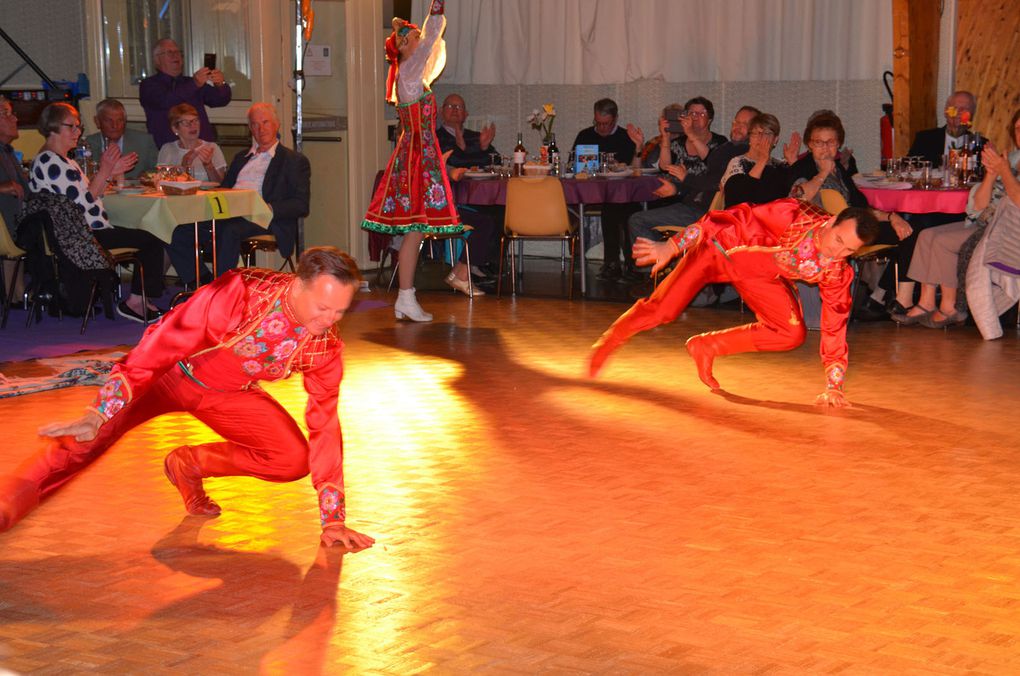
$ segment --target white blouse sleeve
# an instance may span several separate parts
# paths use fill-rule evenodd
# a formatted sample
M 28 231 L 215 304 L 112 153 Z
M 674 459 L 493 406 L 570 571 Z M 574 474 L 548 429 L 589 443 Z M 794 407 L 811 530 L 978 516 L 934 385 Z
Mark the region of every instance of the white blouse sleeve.
M 401 103 L 410 103 L 420 98 L 423 92 L 439 75 L 445 67 L 446 59 L 445 41 L 442 37 L 446 24 L 445 14 L 435 14 L 429 16 L 423 24 L 420 44 L 413 54 L 400 64 L 398 71 L 398 95 Z

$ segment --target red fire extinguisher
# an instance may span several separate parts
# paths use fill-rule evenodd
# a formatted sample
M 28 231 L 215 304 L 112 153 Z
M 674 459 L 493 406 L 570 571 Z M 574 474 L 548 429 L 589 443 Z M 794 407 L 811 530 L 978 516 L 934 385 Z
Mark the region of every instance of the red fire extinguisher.
M 881 160 L 887 160 L 893 158 L 893 138 L 894 134 L 893 121 L 893 92 L 888 80 L 894 76 L 890 70 L 883 73 L 883 83 L 889 95 L 890 102 L 882 105 L 883 114 L 880 121 Z

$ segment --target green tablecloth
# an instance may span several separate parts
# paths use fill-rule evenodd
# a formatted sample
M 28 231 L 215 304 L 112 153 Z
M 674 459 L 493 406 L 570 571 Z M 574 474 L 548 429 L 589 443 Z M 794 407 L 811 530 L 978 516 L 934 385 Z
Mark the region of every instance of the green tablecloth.
M 111 224 L 124 227 L 137 228 L 150 232 L 166 242 L 170 241 L 173 230 L 180 224 L 237 216 L 242 216 L 266 228 L 272 220 L 272 211 L 255 190 L 212 190 L 184 196 L 168 196 L 160 194 L 138 194 L 134 195 L 116 194 L 104 196 L 103 203 Z M 218 197 L 220 208 L 215 208 Z

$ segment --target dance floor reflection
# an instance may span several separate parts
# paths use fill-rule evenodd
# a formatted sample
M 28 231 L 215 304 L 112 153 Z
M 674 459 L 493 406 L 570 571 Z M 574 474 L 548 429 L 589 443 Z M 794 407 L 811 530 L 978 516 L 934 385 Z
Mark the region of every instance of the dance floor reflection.
M 1020 405 L 1017 335 L 985 344 L 972 327 L 945 332 L 877 324 L 853 325 L 848 390 L 854 409 L 828 412 L 810 405 L 824 385 L 815 333 L 794 353 L 736 355 L 716 363 L 724 393 L 712 394 L 699 382 L 682 343 L 690 335 L 751 320 L 734 311 L 691 310 L 675 324 L 639 336 L 619 352 L 595 382 L 583 377 L 587 348 L 625 305 L 552 299 L 477 299 L 427 292 L 421 303 L 437 317 L 431 325 L 395 324 L 387 308 L 352 314 L 345 320 L 346 374 L 341 396 L 350 525 L 377 537 L 376 547 L 351 556 L 319 549 L 315 494 L 307 480 L 283 485 L 236 478 L 207 479 L 208 492 L 225 510 L 216 520 L 185 517 L 177 492 L 162 476 L 162 458 L 174 446 L 216 438 L 188 416 L 167 416 L 138 429 L 0 540 L 0 667 L 20 673 L 395 673 L 472 671 L 610 673 L 1011 673 L 1020 668 L 1020 519 L 1015 508 L 1020 469 L 1014 413 Z M 95 390 L 70 389 L 0 401 L 8 442 L 0 446 L 0 468 L 9 468 L 39 446 L 33 430 L 46 420 L 75 416 Z M 300 420 L 305 400 L 300 378 L 268 387 Z

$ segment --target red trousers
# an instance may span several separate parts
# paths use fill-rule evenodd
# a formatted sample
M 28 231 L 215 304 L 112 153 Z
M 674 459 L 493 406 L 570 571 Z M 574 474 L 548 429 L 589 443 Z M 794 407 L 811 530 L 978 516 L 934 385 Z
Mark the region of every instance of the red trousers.
M 96 438 L 89 442 L 77 442 L 71 437 L 63 437 L 21 465 L 14 478 L 36 492 L 35 502 L 51 493 L 100 456 L 126 432 L 154 417 L 173 412 L 189 412 L 226 440 L 192 447 L 198 449 L 215 447 L 224 461 L 215 472 L 203 476 L 250 476 L 274 482 L 290 482 L 308 474 L 308 444 L 296 422 L 279 403 L 259 388 L 228 392 L 221 392 L 201 387 L 175 367 L 157 380 L 147 392 L 130 402 L 116 415 L 101 427 Z
M 712 333 L 705 337 L 713 343 L 713 353 L 719 355 L 750 351 L 783 351 L 795 348 L 804 342 L 806 335 L 799 298 L 787 280 L 782 277 L 770 251 L 738 250 L 726 255 L 710 240 L 704 239 L 687 253 L 677 266 L 647 299 L 640 300 L 615 322 L 608 332 L 608 340 L 620 344 L 635 334 L 675 320 L 706 283 L 732 283 L 745 303 L 757 316 L 757 322 Z

